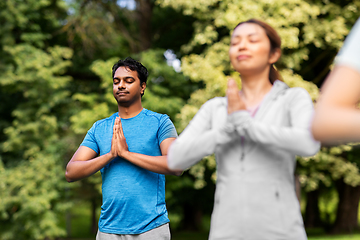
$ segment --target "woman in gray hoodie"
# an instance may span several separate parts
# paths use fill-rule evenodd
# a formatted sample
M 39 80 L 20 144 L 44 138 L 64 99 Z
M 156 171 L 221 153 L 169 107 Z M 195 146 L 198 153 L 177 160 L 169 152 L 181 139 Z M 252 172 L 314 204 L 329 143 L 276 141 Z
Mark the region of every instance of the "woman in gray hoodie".
M 181 170 L 188 168 L 206 156 L 215 153 L 217 164 L 217 178 L 214 207 L 212 215 L 209 239 L 278 240 L 302 240 L 307 239 L 303 224 L 299 203 L 295 192 L 294 181 L 295 155 L 310 156 L 316 154 L 320 147 L 319 143 L 313 140 L 310 130 L 310 124 L 313 111 L 313 104 L 307 91 L 301 88 L 289 88 L 284 82 L 280 81 L 280 77 L 273 65 L 281 56 L 281 40 L 275 30 L 267 24 L 258 20 L 251 19 L 237 24 L 232 35 L 229 53 L 231 64 L 241 75 L 242 90 L 239 90 L 234 80 L 230 79 L 228 83 L 227 97 L 220 97 L 209 100 L 201 108 L 186 128 L 169 148 L 168 159 L 169 168 Z

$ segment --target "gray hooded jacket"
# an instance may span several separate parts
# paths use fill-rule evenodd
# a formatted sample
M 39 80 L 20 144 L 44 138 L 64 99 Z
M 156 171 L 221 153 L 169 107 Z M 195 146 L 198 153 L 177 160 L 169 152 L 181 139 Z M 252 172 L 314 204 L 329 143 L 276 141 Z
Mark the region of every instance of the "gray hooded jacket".
M 186 128 L 169 148 L 168 159 L 168 164 L 171 169 L 185 169 L 191 166 L 206 156 L 215 153 L 217 164 L 217 178 L 214 207 L 211 219 L 211 226 L 209 239 L 264 240 L 302 240 L 307 239 L 303 224 L 299 203 L 295 192 L 294 181 L 295 155 L 308 156 L 316 154 L 321 144 L 313 140 L 310 130 L 311 119 L 314 110 L 312 101 L 307 91 L 301 88 L 290 88 L 284 83 L 276 80 L 271 90 L 264 98 L 255 116 L 251 117 L 249 111 L 237 111 L 228 116 L 227 111 L 227 101 L 225 97 L 211 99 L 204 104 Z

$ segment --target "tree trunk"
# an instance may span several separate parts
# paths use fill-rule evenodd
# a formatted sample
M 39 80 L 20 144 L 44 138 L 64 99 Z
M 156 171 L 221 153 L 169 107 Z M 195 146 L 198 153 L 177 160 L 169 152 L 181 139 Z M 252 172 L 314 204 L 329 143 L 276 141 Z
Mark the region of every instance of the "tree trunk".
M 149 0 L 136 0 L 138 7 L 137 5 L 138 19 L 139 24 L 140 44 L 140 51 L 148 50 L 151 46 L 152 37 L 151 32 L 151 23 L 153 7 L 153 1 Z
M 96 234 L 97 232 L 98 227 L 97 222 L 96 210 L 97 208 L 97 202 L 95 197 L 91 198 L 91 232 L 92 234 Z
M 202 224 L 202 212 L 201 210 L 194 207 L 193 205 L 189 204 L 184 204 L 183 208 L 184 218 L 182 222 L 182 228 L 183 230 L 192 231 L 197 231 L 201 230 Z
M 296 174 L 294 175 L 295 187 L 296 195 L 298 199 L 300 205 L 301 201 L 301 184 L 299 180 L 299 176 Z
M 339 200 L 336 219 L 333 227 L 331 231 L 333 233 L 351 233 L 358 228 L 358 208 L 360 196 L 360 186 L 353 187 L 346 184 L 342 179 L 336 182 L 336 186 L 339 196 Z
M 66 221 L 66 228 L 67 236 L 70 237 L 72 235 L 71 222 L 72 215 L 71 215 L 70 211 L 68 211 L 65 213 Z
M 319 190 L 315 190 L 307 193 L 307 200 L 305 214 L 304 219 L 304 223 L 306 228 L 310 228 L 321 227 L 320 213 L 319 208 Z

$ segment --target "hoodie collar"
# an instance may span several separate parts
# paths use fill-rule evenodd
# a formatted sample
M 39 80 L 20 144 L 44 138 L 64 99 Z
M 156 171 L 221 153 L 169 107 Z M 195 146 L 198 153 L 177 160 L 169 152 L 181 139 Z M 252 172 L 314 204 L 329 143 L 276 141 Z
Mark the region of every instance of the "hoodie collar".
M 272 89 L 270 91 L 264 98 L 261 103 L 259 108 L 256 114 L 255 113 L 255 118 L 259 119 L 260 118 L 268 111 L 269 107 L 270 104 L 274 101 L 280 96 L 285 93 L 286 90 L 290 88 L 289 87 L 286 83 L 282 82 L 284 81 L 276 80 L 273 85 Z
M 277 97 L 285 93 L 286 90 L 289 89 L 289 86 L 285 83 L 283 81 L 277 80 L 273 83 L 273 86 L 270 91 L 264 98 L 261 103 L 258 112 L 261 110 L 262 113 L 264 110 L 264 108 L 267 109 L 267 106 L 273 101 L 271 100 L 276 100 Z M 223 103 L 226 107 L 227 105 L 227 97 L 223 97 L 222 105 Z M 258 116 L 260 114 L 258 113 L 254 116 Z

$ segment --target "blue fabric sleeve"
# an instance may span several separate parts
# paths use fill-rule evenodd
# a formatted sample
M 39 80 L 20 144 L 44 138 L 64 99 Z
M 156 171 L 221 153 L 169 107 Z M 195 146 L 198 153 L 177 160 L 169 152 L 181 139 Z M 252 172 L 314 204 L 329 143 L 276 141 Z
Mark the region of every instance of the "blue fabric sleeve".
M 159 143 L 168 138 L 175 138 L 178 136 L 174 125 L 170 119 L 167 115 L 163 115 L 160 120 L 160 124 L 158 132 L 158 139 Z
M 85 146 L 90 148 L 95 151 L 95 152 L 99 154 L 99 147 L 96 140 L 95 135 L 96 125 L 97 127 L 97 122 L 95 122 L 91 128 L 88 131 L 83 141 L 80 145 L 81 146 Z

